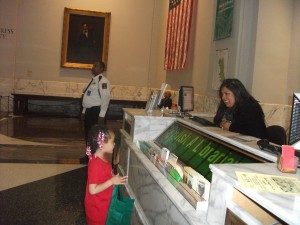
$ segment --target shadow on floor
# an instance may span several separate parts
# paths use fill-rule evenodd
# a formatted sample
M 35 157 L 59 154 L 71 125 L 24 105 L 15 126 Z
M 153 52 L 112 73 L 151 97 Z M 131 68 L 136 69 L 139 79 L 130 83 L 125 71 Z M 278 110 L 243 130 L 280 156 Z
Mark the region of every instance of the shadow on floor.
M 0 224 L 29 225 L 42 225 L 46 224 L 53 225 L 86 225 L 83 202 L 85 190 L 87 167 L 82 168 L 78 169 L 55 176 L 23 185 L 0 192 Z

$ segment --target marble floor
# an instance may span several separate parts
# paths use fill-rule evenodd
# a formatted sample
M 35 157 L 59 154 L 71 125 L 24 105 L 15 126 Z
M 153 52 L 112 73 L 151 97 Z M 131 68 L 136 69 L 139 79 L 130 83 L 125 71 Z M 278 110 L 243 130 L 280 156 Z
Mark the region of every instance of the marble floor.
M 80 163 L 80 159 L 84 156 L 85 150 L 82 121 L 76 118 L 34 117 L 19 116 L 21 117 L 9 116 L 0 118 L 0 206 L 0 225 L 7 225 L 82 225 L 86 224 L 83 204 L 85 188 L 87 167 L 85 163 Z M 122 125 L 122 121 L 113 121 L 107 120 L 107 127 L 116 131 L 120 129 Z

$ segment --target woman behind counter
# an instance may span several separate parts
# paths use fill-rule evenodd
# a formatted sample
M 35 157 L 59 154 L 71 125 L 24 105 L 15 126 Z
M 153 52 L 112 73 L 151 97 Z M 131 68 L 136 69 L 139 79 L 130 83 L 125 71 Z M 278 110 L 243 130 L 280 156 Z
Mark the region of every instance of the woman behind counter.
M 253 96 L 250 95 L 242 83 L 237 79 L 225 79 L 222 83 L 219 90 L 219 95 L 221 100 L 216 114 L 214 118 L 214 123 L 223 129 L 239 133 L 246 135 L 253 136 L 262 139 L 267 138 L 267 134 L 263 111 L 257 100 L 255 100 Z
M 157 106 L 160 108 L 164 107 L 168 107 L 170 110 L 172 107 L 172 103 L 171 92 L 169 91 L 165 91 L 164 93 L 164 97 L 161 101 L 161 103 Z

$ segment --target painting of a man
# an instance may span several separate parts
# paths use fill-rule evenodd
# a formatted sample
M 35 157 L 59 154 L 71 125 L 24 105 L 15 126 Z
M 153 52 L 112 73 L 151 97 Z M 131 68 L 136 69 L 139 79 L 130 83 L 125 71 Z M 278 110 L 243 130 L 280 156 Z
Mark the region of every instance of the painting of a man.
M 91 64 L 96 61 L 102 61 L 102 52 L 104 28 L 104 18 L 98 17 L 89 17 L 81 15 L 74 15 L 70 15 L 69 29 L 68 46 L 67 61 L 77 63 Z
M 84 23 L 82 26 L 82 30 L 80 33 L 78 43 L 78 52 L 77 56 L 79 56 L 77 60 L 81 60 L 84 63 L 89 63 L 92 61 L 96 61 L 100 59 L 97 56 L 97 42 L 95 34 L 93 30 L 90 30 L 87 23 Z
M 68 67 L 90 69 L 95 61 L 101 61 L 107 64 L 108 48 L 109 37 L 110 21 L 111 13 L 107 12 L 100 12 L 83 10 L 75 9 L 65 8 L 64 15 L 64 22 L 62 42 L 62 56 L 61 63 L 62 67 Z

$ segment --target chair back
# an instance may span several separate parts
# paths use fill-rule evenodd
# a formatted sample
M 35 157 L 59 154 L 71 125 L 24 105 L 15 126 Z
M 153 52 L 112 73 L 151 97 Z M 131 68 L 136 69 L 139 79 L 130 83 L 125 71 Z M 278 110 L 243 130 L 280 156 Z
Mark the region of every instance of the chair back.
M 283 127 L 278 125 L 272 125 L 268 127 L 267 126 L 267 131 L 268 139 L 269 141 L 279 145 L 285 145 L 287 142 L 287 138 L 286 133 Z

